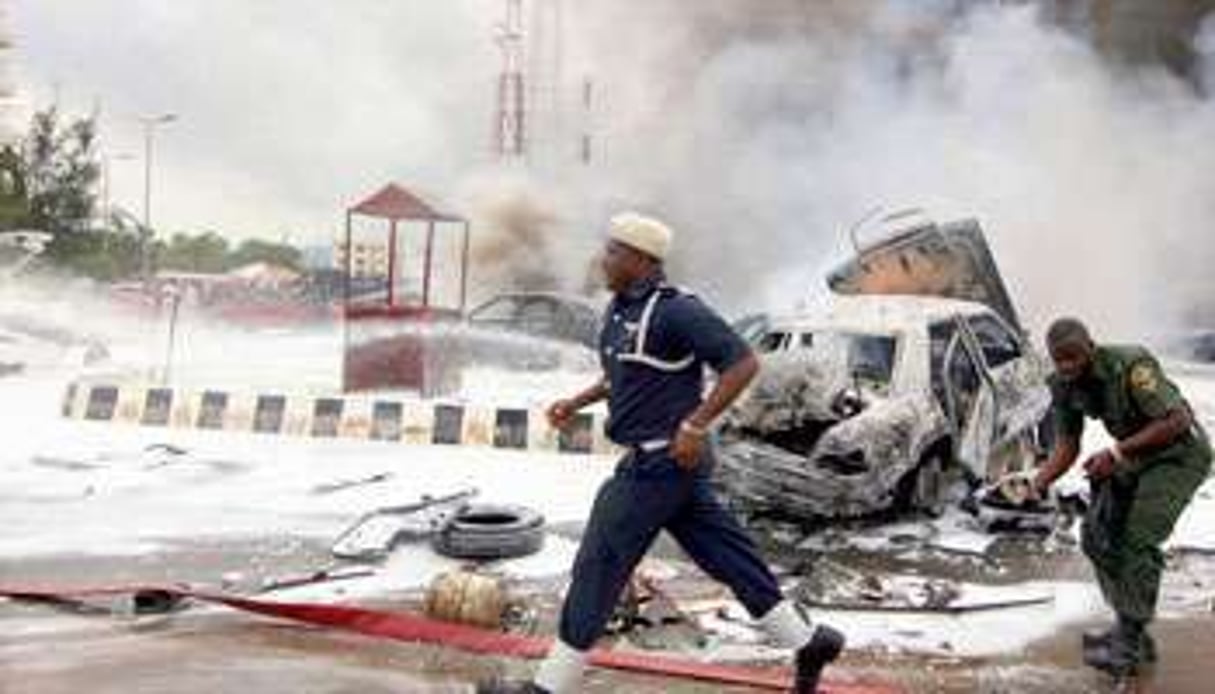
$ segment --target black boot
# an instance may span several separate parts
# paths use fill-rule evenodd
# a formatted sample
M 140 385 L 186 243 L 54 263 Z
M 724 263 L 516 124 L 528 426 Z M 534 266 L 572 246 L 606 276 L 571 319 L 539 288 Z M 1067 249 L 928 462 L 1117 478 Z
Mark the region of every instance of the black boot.
M 1087 631 L 1082 634 L 1082 645 L 1084 660 L 1087 664 L 1093 665 L 1093 661 L 1108 659 L 1108 650 L 1116 629 L 1112 628 L 1102 631 Z M 1157 647 L 1153 637 L 1145 628 L 1143 632 L 1141 647 L 1142 660 L 1146 663 L 1155 663 L 1158 659 Z
M 496 678 L 479 682 L 476 689 L 476 694 L 550 694 L 547 689 L 539 686 L 532 681 L 502 680 Z
M 837 658 L 843 649 L 845 638 L 841 632 L 827 625 L 819 625 L 815 630 L 810 641 L 800 648 L 796 653 L 796 674 L 794 690 L 795 694 L 814 694 L 817 690 L 822 669 Z
M 1146 631 L 1146 623 L 1120 617 L 1117 623 L 1110 633 L 1104 649 L 1099 647 L 1100 640 L 1091 641 L 1098 647 L 1085 654 L 1086 664 L 1104 671 L 1116 677 L 1124 677 L 1136 674 L 1141 664 L 1148 662 L 1148 649 L 1152 651 L 1151 655 L 1155 658 L 1154 643 L 1149 648 L 1150 638 Z

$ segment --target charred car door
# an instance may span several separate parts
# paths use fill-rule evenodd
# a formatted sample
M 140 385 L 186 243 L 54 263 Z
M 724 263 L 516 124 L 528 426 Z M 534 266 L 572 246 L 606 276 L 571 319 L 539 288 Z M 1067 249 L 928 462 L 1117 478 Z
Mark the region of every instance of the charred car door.
M 932 390 L 945 413 L 952 439 L 954 458 L 976 477 L 981 479 L 986 477 L 988 463 L 996 437 L 999 404 L 996 397 L 992 377 L 986 369 L 979 349 L 958 317 L 929 325 Z
M 1049 397 L 1043 385 L 1042 374 L 1019 336 L 1014 332 L 995 314 L 966 315 L 965 326 L 978 348 L 991 379 L 1000 416 L 997 421 L 996 439 L 1002 442 L 1021 431 L 1033 430 Z
M 995 456 L 989 463 L 989 473 L 993 477 L 1030 465 L 1043 448 L 1041 422 L 1049 411 L 1051 398 L 1045 382 L 1046 372 L 1043 363 L 1023 338 L 995 313 L 982 313 L 965 316 L 965 326 L 980 351 L 993 387 L 997 406 L 996 429 L 994 433 Z

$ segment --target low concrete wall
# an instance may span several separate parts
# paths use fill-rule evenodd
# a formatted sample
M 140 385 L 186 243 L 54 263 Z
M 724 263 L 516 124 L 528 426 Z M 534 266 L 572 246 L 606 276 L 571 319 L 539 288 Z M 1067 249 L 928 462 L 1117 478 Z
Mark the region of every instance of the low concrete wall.
M 604 413 L 580 413 L 568 430 L 559 432 L 550 427 L 541 409 L 525 407 L 515 408 L 357 394 L 310 395 L 283 391 L 171 388 L 147 384 L 80 380 L 69 385 L 64 397 L 62 416 L 74 419 L 128 423 L 151 427 L 211 429 L 284 436 L 335 437 L 426 445 L 454 445 L 581 454 L 611 454 L 613 446 L 603 435 Z

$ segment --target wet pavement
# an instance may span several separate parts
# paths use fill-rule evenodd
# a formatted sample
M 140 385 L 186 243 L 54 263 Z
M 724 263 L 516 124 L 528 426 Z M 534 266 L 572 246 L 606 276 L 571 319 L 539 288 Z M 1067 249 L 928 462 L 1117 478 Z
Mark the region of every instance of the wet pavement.
M 526 673 L 529 665 L 521 661 L 473 656 L 438 647 L 379 640 L 242 616 L 226 614 L 143 618 L 135 622 L 78 616 L 53 618 L 59 627 L 40 636 L 7 633 L 0 641 L 5 693 L 145 692 L 180 692 L 185 694 L 222 691 L 297 692 L 468 692 L 477 678 L 494 675 L 516 676 Z M 952 659 L 850 652 L 831 673 L 836 680 L 896 683 L 906 692 L 1112 692 L 1110 679 L 1076 665 L 1079 630 L 1068 630 L 1013 659 Z M 1155 629 L 1164 656 L 1159 666 L 1143 681 L 1142 691 L 1198 694 L 1210 691 L 1210 653 L 1215 652 L 1215 619 L 1206 617 L 1163 621 Z M 584 689 L 589 692 L 743 692 L 749 689 L 593 670 Z M 87 626 L 76 630 L 60 620 L 90 620 Z
M 492 675 L 521 676 L 532 666 L 521 660 L 470 655 L 439 647 L 375 639 L 202 606 L 167 615 L 141 617 L 68 613 L 44 605 L 0 602 L 0 690 L 6 693 L 177 692 L 257 691 L 262 692 L 469 692 L 476 679 Z M 891 682 L 908 692 L 1113 692 L 1111 680 L 1079 664 L 1079 634 L 1084 627 L 1100 626 L 1096 621 L 1072 625 L 1012 655 L 977 656 L 913 653 L 901 649 L 872 647 L 849 650 L 831 674 L 839 682 Z M 0 563 L 0 578 L 7 582 L 48 579 L 94 582 L 171 580 L 216 585 L 226 580 L 236 589 L 250 590 L 271 577 L 310 571 L 328 559 L 322 546 L 281 538 L 257 538 L 242 542 L 187 542 L 147 556 L 59 556 Z M 1140 691 L 1188 693 L 1210 692 L 1215 648 L 1215 613 L 1211 612 L 1215 558 L 1201 555 L 1172 556 L 1165 594 L 1166 617 L 1154 627 L 1163 660 L 1141 683 Z M 749 690 L 594 669 L 584 689 L 589 692 L 741 692 Z M 1040 564 L 1003 572 L 1006 577 L 1047 570 L 1083 576 L 1083 564 L 1069 553 L 1050 563 L 1028 551 L 1017 553 Z M 880 555 L 854 551 L 833 553 L 829 559 L 854 566 L 881 565 Z M 416 608 L 419 595 L 406 591 L 377 602 L 387 608 Z M 556 602 L 551 595 L 541 603 L 540 633 L 551 632 Z M 941 565 L 960 567 L 958 575 L 991 573 L 986 562 L 945 562 Z M 681 584 L 713 593 L 713 584 L 692 572 Z M 655 556 L 672 561 L 677 554 L 669 543 L 660 543 Z

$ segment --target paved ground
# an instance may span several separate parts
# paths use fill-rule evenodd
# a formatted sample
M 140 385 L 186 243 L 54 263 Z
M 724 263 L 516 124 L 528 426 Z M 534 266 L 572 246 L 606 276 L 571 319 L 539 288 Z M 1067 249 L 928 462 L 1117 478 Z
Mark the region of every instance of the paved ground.
M 476 679 L 490 674 L 524 674 L 531 665 L 522 661 L 467 655 L 446 649 L 355 636 L 216 609 L 193 609 L 169 616 L 138 619 L 61 613 L 47 606 L 0 603 L 0 681 L 6 694 L 101 692 L 193 692 L 253 691 L 270 693 L 329 692 L 468 692 Z M 830 675 L 839 682 L 892 682 L 908 692 L 1112 692 L 1110 680 L 1079 665 L 1079 625 L 1033 644 L 1022 654 L 997 658 L 936 657 L 850 650 Z M 257 580 L 250 557 L 262 556 L 276 541 L 266 540 L 239 546 L 216 547 L 204 544 L 144 557 L 61 557 L 0 564 L 0 579 L 11 581 L 52 577 L 62 580 L 178 580 L 242 569 L 247 580 Z M 1215 614 L 1194 613 L 1184 618 L 1162 621 L 1155 630 L 1164 655 L 1160 666 L 1144 680 L 1140 690 L 1181 694 L 1210 692 L 1215 670 Z M 596 670 L 587 681 L 587 692 L 675 692 L 683 694 L 748 691 L 743 689 Z M 323 553 L 317 548 L 297 547 L 263 570 L 283 573 L 311 567 Z

